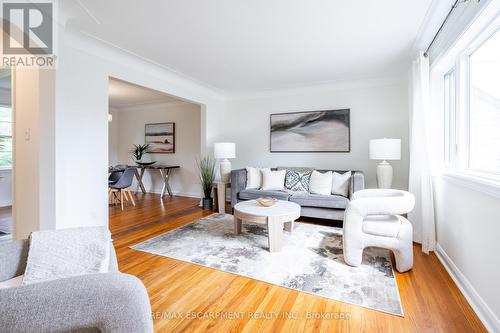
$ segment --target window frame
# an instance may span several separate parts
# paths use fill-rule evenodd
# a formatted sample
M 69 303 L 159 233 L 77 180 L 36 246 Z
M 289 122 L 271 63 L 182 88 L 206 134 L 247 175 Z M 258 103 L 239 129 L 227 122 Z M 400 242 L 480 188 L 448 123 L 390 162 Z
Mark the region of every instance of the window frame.
M 475 37 L 463 51 L 458 54 L 454 62 L 442 76 L 444 83 L 451 72 L 454 73 L 455 93 L 455 100 L 454 110 L 448 110 L 446 98 L 446 91 L 443 92 L 444 129 L 444 148 L 443 161 L 445 172 L 450 175 L 463 177 L 472 180 L 481 180 L 494 183 L 500 186 L 500 169 L 494 172 L 483 170 L 471 169 L 470 164 L 471 105 L 470 64 L 471 56 L 484 44 L 497 33 L 500 33 L 500 24 L 495 27 L 483 30 Z M 446 90 L 446 82 L 442 88 Z
M 455 156 L 457 152 L 456 135 L 456 110 L 457 102 L 456 104 L 457 92 L 456 90 L 457 86 L 457 71 L 454 65 L 449 71 L 444 74 L 444 106 L 445 110 L 444 121 L 444 164 L 446 168 L 453 168 L 456 158 Z

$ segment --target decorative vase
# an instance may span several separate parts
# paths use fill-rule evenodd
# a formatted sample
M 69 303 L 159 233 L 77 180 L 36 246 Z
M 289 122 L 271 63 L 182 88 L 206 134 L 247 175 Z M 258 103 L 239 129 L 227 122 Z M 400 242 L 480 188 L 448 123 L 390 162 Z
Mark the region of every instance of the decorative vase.
M 378 188 L 383 189 L 390 189 L 392 185 L 393 170 L 392 166 L 386 161 L 384 160 L 378 164 L 377 169 L 377 180 Z
M 203 198 L 202 201 L 202 206 L 203 210 L 212 210 L 213 208 L 213 202 L 212 198 Z

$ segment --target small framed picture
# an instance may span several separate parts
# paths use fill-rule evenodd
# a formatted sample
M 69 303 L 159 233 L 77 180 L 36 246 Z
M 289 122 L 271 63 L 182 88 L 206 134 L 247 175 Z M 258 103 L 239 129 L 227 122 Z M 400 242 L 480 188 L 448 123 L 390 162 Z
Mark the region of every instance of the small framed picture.
M 145 124 L 145 143 L 150 144 L 148 151 L 150 153 L 175 153 L 175 123 L 171 122 L 165 123 Z

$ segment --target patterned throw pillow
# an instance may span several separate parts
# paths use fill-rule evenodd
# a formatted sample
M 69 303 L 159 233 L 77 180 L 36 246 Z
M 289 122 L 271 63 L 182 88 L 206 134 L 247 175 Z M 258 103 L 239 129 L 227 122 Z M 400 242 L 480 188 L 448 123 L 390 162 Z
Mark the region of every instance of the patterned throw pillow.
M 309 186 L 311 171 L 306 172 L 302 172 L 287 170 L 285 178 L 285 189 L 290 191 L 299 192 L 309 192 Z

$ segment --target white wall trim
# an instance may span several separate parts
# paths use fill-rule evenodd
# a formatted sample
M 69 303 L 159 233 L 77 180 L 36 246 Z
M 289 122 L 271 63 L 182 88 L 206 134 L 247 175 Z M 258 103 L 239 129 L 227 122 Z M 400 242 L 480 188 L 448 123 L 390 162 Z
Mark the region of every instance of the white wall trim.
M 192 104 L 199 105 L 201 104 L 186 101 L 178 100 L 179 101 L 163 102 L 157 102 L 135 103 L 131 103 L 126 105 L 114 106 L 110 106 L 110 110 L 112 108 L 118 110 L 139 109 L 141 110 L 145 108 L 151 108 L 161 106 L 172 106 L 179 105 Z
M 172 190 L 172 194 L 175 196 L 181 196 L 186 197 L 202 199 L 200 198 L 202 197 L 200 193 L 190 192 L 176 191 Z M 161 194 L 161 191 L 159 190 L 148 190 L 147 193 L 160 194 Z M 168 197 L 168 194 L 165 194 L 166 197 Z
M 489 307 L 487 304 L 478 293 L 466 277 L 454 263 L 441 246 L 437 243 L 436 249 L 437 249 L 436 253 L 438 258 L 455 283 L 469 303 L 481 321 L 489 332 L 500 332 L 500 320 Z
M 194 103 L 186 101 L 173 101 L 171 102 L 155 102 L 139 104 L 133 104 L 125 106 L 118 107 L 114 107 L 118 112 L 123 111 L 142 111 L 146 109 L 155 109 L 159 107 L 165 107 L 183 105 L 199 105 L 198 103 Z
M 481 178 L 468 175 L 453 173 L 446 173 L 441 176 L 443 180 L 459 186 L 463 187 L 479 192 L 492 196 L 496 198 L 500 198 L 500 184 L 496 182 Z
M 256 99 L 277 97 L 291 95 L 311 94 L 332 91 L 347 90 L 351 90 L 376 87 L 396 85 L 403 84 L 407 84 L 408 78 L 406 74 L 405 75 L 389 76 L 340 80 L 332 82 L 324 82 L 316 84 L 292 87 L 287 87 L 280 89 L 274 89 L 245 94 L 233 94 L 228 97 L 229 100 L 249 100 Z

